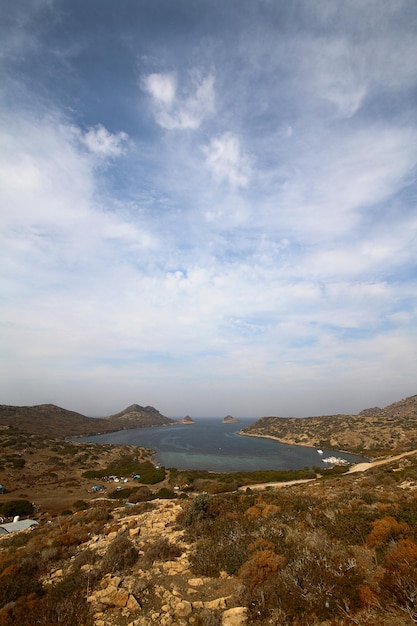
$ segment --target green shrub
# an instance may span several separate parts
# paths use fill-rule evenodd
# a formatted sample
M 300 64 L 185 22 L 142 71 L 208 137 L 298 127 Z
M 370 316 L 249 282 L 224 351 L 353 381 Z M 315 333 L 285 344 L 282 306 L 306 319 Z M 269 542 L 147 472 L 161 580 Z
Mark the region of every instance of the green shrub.
M 177 494 L 175 492 L 168 489 L 164 487 L 164 488 L 159 489 L 156 493 L 152 495 L 151 499 L 173 499 L 177 498 Z
M 133 489 L 132 488 L 132 492 L 129 497 L 130 502 L 135 503 L 144 502 L 152 499 L 153 495 L 152 491 L 148 487 L 144 486 Z
M 34 507 L 32 503 L 26 500 L 13 500 L 0 503 L 0 515 L 4 517 L 24 516 L 31 515 L 34 511 Z
M 77 510 L 79 511 L 88 509 L 88 504 L 86 501 L 82 500 L 78 500 L 73 503 L 73 507 Z
M 322 525 L 331 538 L 337 539 L 346 544 L 353 545 L 360 545 L 365 543 L 367 537 L 372 529 L 372 522 L 379 516 L 375 512 L 352 510 L 341 511 L 336 512 L 333 520 L 325 519 L 322 520 Z
M 182 520 L 181 520 L 187 527 L 199 521 L 207 516 L 207 514 L 210 498 L 206 492 L 195 497 L 191 503 Z

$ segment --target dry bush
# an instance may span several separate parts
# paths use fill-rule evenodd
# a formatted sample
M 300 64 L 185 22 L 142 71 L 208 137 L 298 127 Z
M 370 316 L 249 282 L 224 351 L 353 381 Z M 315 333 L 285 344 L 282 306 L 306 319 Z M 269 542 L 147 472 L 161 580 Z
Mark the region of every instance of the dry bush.
M 281 569 L 285 566 L 286 562 L 285 558 L 281 555 L 277 555 L 272 549 L 264 549 L 262 550 L 253 552 L 249 560 L 240 567 L 238 574 L 239 579 L 246 587 L 250 593 L 263 587 L 268 580 L 276 575 L 279 569 Z
M 42 587 L 38 580 L 39 570 L 38 561 L 34 558 L 24 558 L 13 563 L 9 563 L 3 570 L 0 575 L 0 609 L 9 603 L 17 600 L 23 596 L 28 596 L 32 594 L 38 595 L 42 593 Z
M 74 556 L 73 563 L 74 568 L 80 568 L 84 565 L 92 565 L 98 561 L 98 555 L 96 551 L 90 549 L 86 549 L 81 551 L 78 555 Z
M 369 547 L 381 547 L 389 541 L 397 538 L 408 533 L 410 527 L 404 522 L 398 522 L 393 516 L 386 516 L 372 522 L 372 530 L 369 534 L 366 541 Z
M 144 502 L 152 498 L 152 491 L 146 486 L 141 486 L 133 491 L 129 498 L 129 502 L 137 504 L 136 503 Z
M 264 500 L 261 495 L 261 497 L 257 498 L 253 506 L 250 507 L 246 510 L 245 515 L 253 519 L 257 519 L 261 517 L 266 517 L 279 514 L 281 507 L 278 505 L 266 502 Z
M 416 623 L 417 621 L 417 544 L 409 539 L 400 539 L 398 542 L 394 543 L 386 555 L 385 568 L 385 572 L 380 584 L 386 602 L 394 602 L 409 614 Z
M 320 525 L 327 533 L 330 537 L 347 545 L 361 545 L 365 543 L 367 537 L 372 529 L 372 522 L 377 518 L 377 513 L 366 510 L 354 510 L 347 508 L 336 510 L 332 519 L 327 518 L 323 518 Z
M 47 594 L 43 597 L 39 606 L 39 615 L 37 623 L 43 626 L 48 626 L 51 624 L 67 624 L 73 626 L 92 626 L 94 622 L 87 603 L 86 595 L 86 591 L 90 581 L 88 577 L 79 570 L 68 575 L 55 585 L 53 585 L 48 589 Z
M 252 618 L 269 615 L 273 610 L 286 617 L 282 623 L 289 624 L 310 624 L 320 620 L 328 619 L 340 615 L 340 606 L 346 607 L 350 611 L 359 607 L 358 589 L 363 582 L 363 577 L 350 553 L 340 545 L 329 541 L 324 534 L 316 531 L 304 532 L 294 530 L 286 535 L 288 544 L 286 558 L 268 550 L 254 553 L 247 563 L 241 568 L 239 575 L 244 584 L 243 599 L 252 612 Z
M 190 558 L 190 563 L 194 573 L 204 576 L 218 577 L 223 570 L 231 575 L 235 575 L 243 564 L 247 559 L 247 545 L 249 538 L 242 536 L 237 536 L 233 539 L 233 533 L 227 537 L 223 537 L 223 539 L 207 538 L 199 540 Z
M 176 545 L 171 543 L 165 538 L 161 538 L 153 543 L 147 545 L 144 550 L 144 554 L 145 560 L 151 563 L 158 561 L 168 561 L 173 560 L 179 557 L 183 553 L 183 549 Z
M 34 623 L 39 624 L 47 624 L 39 620 L 40 607 L 41 601 L 36 594 L 29 594 L 18 599 L 16 602 L 10 603 L 2 609 L 0 609 L 0 626 L 16 626 L 17 624 L 20 626 L 34 626 Z M 36 622 L 34 622 L 34 615 L 36 615 Z
M 101 571 L 102 575 L 109 573 L 121 572 L 135 564 L 138 558 L 138 552 L 131 541 L 125 536 L 119 534 L 111 543 L 103 557 L 101 565 Z

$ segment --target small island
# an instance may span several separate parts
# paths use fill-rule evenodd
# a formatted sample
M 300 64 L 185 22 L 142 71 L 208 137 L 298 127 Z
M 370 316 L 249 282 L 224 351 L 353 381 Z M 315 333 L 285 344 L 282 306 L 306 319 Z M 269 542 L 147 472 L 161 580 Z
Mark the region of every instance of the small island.
M 240 421 L 240 420 L 230 415 L 227 415 L 222 421 L 222 423 L 227 424 L 232 424 L 239 423 Z
M 195 424 L 195 422 L 191 417 L 187 415 L 183 419 L 178 422 L 181 424 Z

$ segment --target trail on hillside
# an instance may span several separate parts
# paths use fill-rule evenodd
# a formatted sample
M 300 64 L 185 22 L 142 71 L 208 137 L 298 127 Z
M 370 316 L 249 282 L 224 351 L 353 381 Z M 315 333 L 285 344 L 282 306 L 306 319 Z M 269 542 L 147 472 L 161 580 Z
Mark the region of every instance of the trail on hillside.
M 417 453 L 417 449 L 412 451 L 405 452 L 398 455 L 387 457 L 386 458 L 370 462 L 366 462 L 357 464 L 350 467 L 349 473 L 362 472 L 375 467 L 386 464 Z
M 417 450 L 413 450 L 396 455 L 373 461 L 360 463 L 350 467 L 348 473 L 352 473 L 363 472 L 376 467 L 387 464 L 405 457 L 417 454 Z M 240 492 L 249 488 L 252 490 L 260 490 L 272 487 L 277 488 L 310 482 L 320 480 L 320 478 L 313 478 L 311 479 L 301 479 L 289 481 L 279 482 L 262 483 L 243 486 L 239 488 Z

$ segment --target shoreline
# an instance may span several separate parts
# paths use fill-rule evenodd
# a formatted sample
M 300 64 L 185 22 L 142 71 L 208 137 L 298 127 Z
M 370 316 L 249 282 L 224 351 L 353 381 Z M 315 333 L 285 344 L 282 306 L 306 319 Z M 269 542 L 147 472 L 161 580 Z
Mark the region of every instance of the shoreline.
M 272 435 L 262 435 L 255 433 L 246 433 L 242 431 L 238 431 L 236 434 L 249 437 L 255 437 L 269 439 L 276 441 L 285 445 L 289 445 L 293 446 L 309 448 L 315 450 L 319 449 L 317 446 L 305 443 L 295 443 L 283 440 L 279 438 Z M 365 456 L 356 453 L 351 451 L 333 448 L 324 448 L 330 452 L 338 452 L 343 454 L 347 454 L 367 459 L 366 461 L 359 462 L 362 464 L 372 463 L 372 460 Z M 358 465 L 359 463 L 354 463 L 351 467 Z

